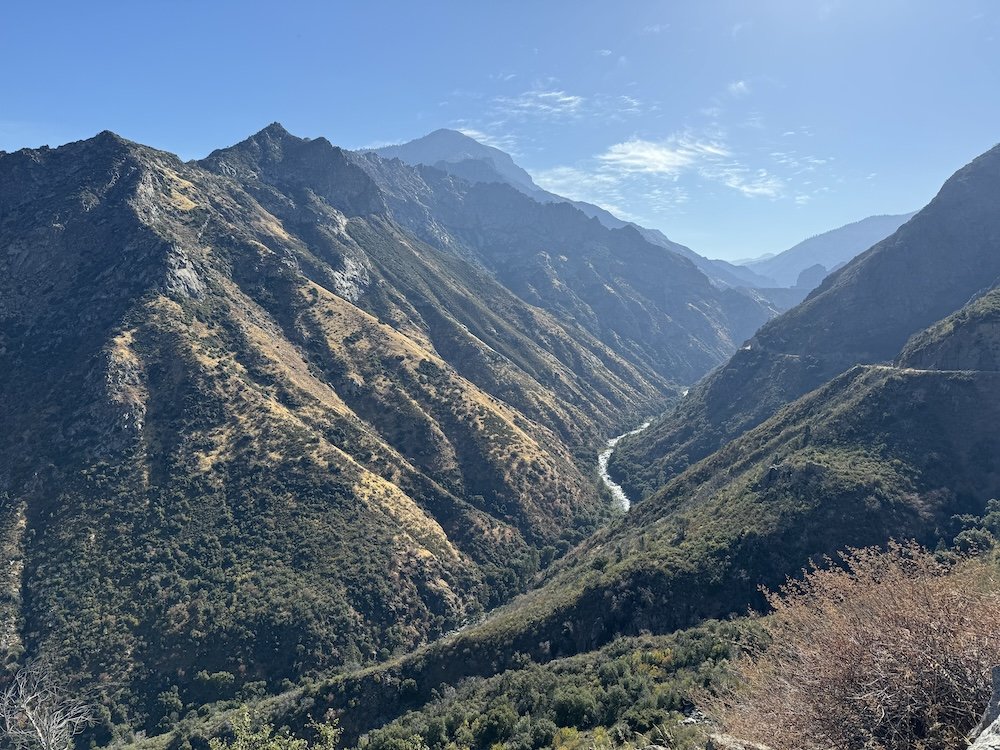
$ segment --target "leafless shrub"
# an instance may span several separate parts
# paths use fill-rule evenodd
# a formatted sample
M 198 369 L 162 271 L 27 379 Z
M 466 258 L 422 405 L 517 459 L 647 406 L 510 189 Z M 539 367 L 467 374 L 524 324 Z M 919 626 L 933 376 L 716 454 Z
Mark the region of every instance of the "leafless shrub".
M 32 661 L 16 672 L 0 693 L 0 735 L 5 741 L 2 746 L 24 750 L 69 750 L 73 737 L 94 721 L 96 716 L 95 706 L 66 690 L 49 664 L 42 661 Z
M 966 747 L 964 736 L 976 724 L 990 696 L 990 669 L 1000 663 L 1000 597 L 993 565 L 978 558 L 947 566 L 919 546 L 892 544 L 887 552 L 874 548 L 850 551 L 842 556 L 844 567 L 813 567 L 801 581 L 792 581 L 777 592 L 765 592 L 775 612 L 763 622 L 770 641 L 735 663 L 735 687 L 713 706 L 728 732 L 782 750 L 915 750 L 942 750 Z

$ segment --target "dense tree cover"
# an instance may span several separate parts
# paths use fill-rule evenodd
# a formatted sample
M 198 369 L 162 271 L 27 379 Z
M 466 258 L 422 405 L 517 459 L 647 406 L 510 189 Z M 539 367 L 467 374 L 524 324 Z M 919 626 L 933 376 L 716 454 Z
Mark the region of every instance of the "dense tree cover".
M 478 265 L 458 254 L 422 244 L 389 218 L 372 182 L 332 146 L 282 136 L 289 150 L 313 153 L 273 185 L 261 185 L 258 168 L 243 182 L 107 134 L 59 148 L 0 155 L 0 245 L 17 250 L 0 256 L 0 394 L 0 654 L 5 661 L 41 654 L 104 696 L 104 711 L 91 739 L 100 744 L 132 731 L 158 732 L 219 698 L 248 700 L 307 678 L 379 663 L 471 622 L 526 588 L 536 573 L 610 516 L 589 469 L 605 433 L 671 393 L 670 381 L 560 318 L 525 303 Z
M 287 733 L 277 732 L 272 725 L 265 723 L 255 723 L 248 710 L 244 709 L 231 721 L 229 738 L 212 738 L 209 743 L 209 750 L 336 750 L 340 734 L 335 722 L 313 722 L 310 726 L 316 736 L 315 742 L 291 736 Z
M 462 748 L 485 750 L 498 745 L 513 749 L 608 747 L 643 743 L 651 739 L 679 741 L 699 737 L 702 717 L 695 711 L 695 697 L 709 693 L 723 678 L 728 660 L 735 656 L 743 643 L 759 639 L 759 627 L 752 621 L 712 622 L 676 634 L 621 639 L 600 650 L 543 664 L 534 663 L 522 655 L 519 665 L 493 677 L 467 679 L 453 686 L 441 684 L 423 706 L 361 737 L 344 736 L 347 745 L 370 750 L 434 750 Z M 149 745 L 140 743 L 136 747 L 207 748 L 207 737 L 230 733 L 232 724 L 242 721 L 241 699 L 223 701 L 179 723 L 174 731 Z M 296 734 L 314 735 L 309 716 L 323 708 L 308 698 L 308 691 L 255 703 L 263 714 L 290 716 L 288 703 L 296 702 L 307 712 Z M 340 722 L 357 727 L 376 707 L 354 701 L 339 712 Z M 395 691 L 402 698 L 416 689 L 416 685 L 386 683 L 385 691 Z
M 437 687 L 525 666 L 524 659 L 541 664 L 598 648 L 623 634 L 666 632 L 766 604 L 756 587 L 761 583 L 775 587 L 817 558 L 850 546 L 881 544 L 892 538 L 917 538 L 924 544 L 974 543 L 986 530 L 973 519 L 994 516 L 986 501 L 997 494 L 995 467 L 996 376 L 989 373 L 922 372 L 875 366 L 856 369 L 804 399 L 672 482 L 660 495 L 638 504 L 626 518 L 598 533 L 551 565 L 539 587 L 476 625 L 418 651 L 369 670 L 318 680 L 279 712 L 290 725 L 304 725 L 308 711 L 342 710 L 347 741 L 406 711 L 434 701 Z M 579 723 L 588 724 L 588 707 L 582 708 Z
M 422 708 L 362 737 L 357 746 L 369 750 L 395 750 L 405 743 L 423 745 L 433 750 L 442 750 L 447 747 L 486 750 L 499 743 L 511 750 L 629 744 L 653 733 L 683 735 L 690 733 L 684 719 L 694 711 L 693 695 L 720 681 L 726 660 L 737 652 L 737 643 L 749 637 L 746 624 L 708 623 L 702 626 L 667 636 L 622 639 L 598 651 L 541 665 L 532 663 L 490 678 L 466 680 L 454 688 L 444 688 L 438 697 Z

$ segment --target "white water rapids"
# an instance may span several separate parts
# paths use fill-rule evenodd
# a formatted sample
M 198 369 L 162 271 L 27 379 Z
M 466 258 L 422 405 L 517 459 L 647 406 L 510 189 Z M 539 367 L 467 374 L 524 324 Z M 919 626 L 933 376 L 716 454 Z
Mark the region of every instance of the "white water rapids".
M 635 429 L 612 438 L 608 441 L 606 449 L 598 455 L 598 468 L 601 479 L 612 495 L 625 511 L 629 510 L 631 503 L 623 488 L 611 478 L 608 472 L 608 464 L 611 456 L 618 442 L 625 437 L 638 434 L 650 426 L 650 421 L 646 421 L 642 425 Z

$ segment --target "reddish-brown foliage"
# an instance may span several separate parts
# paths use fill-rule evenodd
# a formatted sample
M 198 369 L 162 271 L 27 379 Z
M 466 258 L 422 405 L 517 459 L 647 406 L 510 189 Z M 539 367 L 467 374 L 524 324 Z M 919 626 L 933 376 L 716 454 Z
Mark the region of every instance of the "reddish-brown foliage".
M 843 566 L 814 567 L 799 581 L 791 581 L 778 592 L 766 592 L 774 613 L 763 622 L 770 641 L 736 662 L 734 688 L 715 707 L 728 732 L 783 750 L 835 749 L 852 750 L 948 750 L 965 747 L 964 735 L 976 724 L 990 696 L 990 669 L 1000 663 L 1000 598 L 995 566 L 979 558 L 948 565 L 918 546 L 893 544 L 887 552 L 876 549 L 853 550 L 843 555 Z

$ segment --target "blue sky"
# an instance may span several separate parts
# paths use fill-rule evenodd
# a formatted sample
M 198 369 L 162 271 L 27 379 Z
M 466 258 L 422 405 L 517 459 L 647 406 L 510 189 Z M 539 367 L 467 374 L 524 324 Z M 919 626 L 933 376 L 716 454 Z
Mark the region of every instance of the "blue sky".
M 781 250 L 814 233 L 875 213 L 900 213 L 923 206 L 952 172 L 1000 140 L 1000 3 L 990 0 L 774 0 L 415 2 L 100 1 L 7 3 L 0 26 L 0 150 L 80 140 L 105 128 L 192 159 L 239 140 L 276 119 L 300 136 L 325 136 L 340 146 L 355 148 L 408 140 L 440 127 L 460 128 L 508 151 L 547 189 L 609 207 L 709 256 L 735 258 Z

